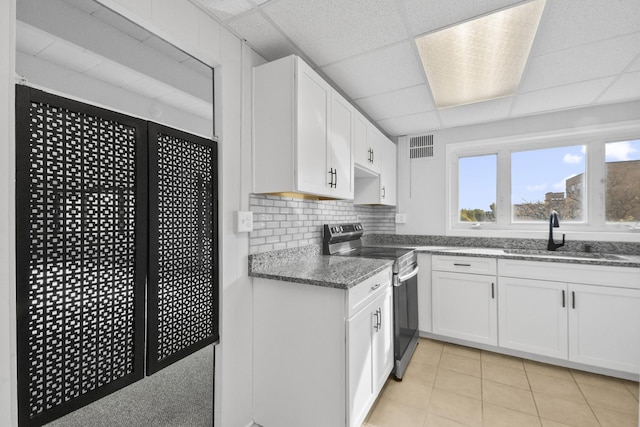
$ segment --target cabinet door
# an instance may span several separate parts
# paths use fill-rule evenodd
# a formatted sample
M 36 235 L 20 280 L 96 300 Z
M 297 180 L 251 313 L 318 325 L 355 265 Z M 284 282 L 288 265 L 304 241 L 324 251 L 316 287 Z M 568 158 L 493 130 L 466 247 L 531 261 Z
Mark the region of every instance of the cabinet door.
M 397 155 L 396 144 L 384 137 L 382 137 L 380 149 L 381 154 L 380 177 L 381 204 L 385 205 L 394 206 L 396 205 L 396 176 L 397 170 L 396 163 Z
M 374 326 L 373 340 L 372 344 L 373 354 L 373 383 L 375 396 L 381 390 L 393 367 L 393 361 L 394 357 L 393 348 L 393 313 L 392 309 L 393 299 L 392 287 L 389 287 L 374 304 L 374 321 L 377 321 L 377 327 Z
M 297 179 L 298 191 L 324 195 L 328 193 L 330 178 L 329 168 L 327 164 L 327 147 L 329 136 L 329 110 L 331 99 L 331 87 L 305 63 L 298 59 L 297 88 L 297 116 L 298 120 L 297 135 L 296 173 Z
M 330 123 L 331 137 L 327 149 L 327 154 L 330 170 L 334 170 L 333 184 L 330 189 L 331 194 L 338 198 L 353 199 L 353 170 L 354 118 L 354 109 L 352 105 L 336 92 L 332 90 L 331 119 Z
M 370 157 L 368 139 L 368 131 L 369 121 L 359 112 L 355 110 L 354 123 L 354 162 L 361 167 L 370 168 Z
M 628 372 L 637 373 L 640 369 L 640 290 L 587 285 L 569 284 L 569 359 L 576 362 Z
M 497 311 L 495 281 L 495 277 L 478 275 L 434 271 L 432 275 L 433 307 L 433 333 L 442 335 L 490 345 L 497 345 Z
M 567 296 L 566 284 L 562 283 L 524 279 L 499 277 L 498 292 L 499 299 L 498 314 L 499 346 L 503 347 L 553 357 L 565 359 L 568 357 Z
M 376 304 L 377 299 L 371 303 L 347 321 L 347 362 L 348 366 L 347 373 L 348 377 L 347 388 L 347 393 L 349 401 L 348 410 L 349 426 L 361 426 L 375 397 L 372 370 L 372 340 L 374 332 L 374 326 L 378 323 L 372 307 Z
M 367 162 L 368 169 L 375 173 L 380 173 L 380 140 L 382 139 L 382 135 L 380 131 L 372 124 L 368 123 L 367 141 L 368 143 L 367 155 L 370 160 Z

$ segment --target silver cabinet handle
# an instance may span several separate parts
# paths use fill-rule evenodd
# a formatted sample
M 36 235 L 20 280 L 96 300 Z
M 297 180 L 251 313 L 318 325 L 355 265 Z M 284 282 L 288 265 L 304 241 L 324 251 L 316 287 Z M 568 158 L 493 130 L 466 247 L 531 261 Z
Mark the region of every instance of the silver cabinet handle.
M 452 265 L 456 266 L 460 266 L 469 267 L 471 266 L 471 264 L 459 263 L 455 263 Z
M 565 299 L 565 290 L 562 290 L 562 307 L 564 308 L 566 306 Z
M 379 283 L 371 287 L 370 291 L 374 291 L 380 287 L 382 285 Z

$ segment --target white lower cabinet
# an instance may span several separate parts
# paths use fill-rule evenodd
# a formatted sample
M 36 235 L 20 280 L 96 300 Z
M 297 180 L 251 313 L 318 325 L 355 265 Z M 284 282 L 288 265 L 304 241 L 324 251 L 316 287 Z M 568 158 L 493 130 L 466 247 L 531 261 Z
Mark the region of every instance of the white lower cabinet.
M 433 333 L 474 342 L 493 345 L 497 345 L 497 326 L 496 281 L 495 276 L 489 276 L 473 274 L 432 271 Z
M 566 359 L 568 355 L 567 300 L 566 285 L 562 283 L 518 278 L 499 277 L 498 288 L 498 315 L 499 343 L 501 347 L 542 355 Z
M 393 367 L 393 324 L 391 270 L 388 269 L 347 290 L 258 278 L 254 278 L 253 321 L 253 373 L 254 421 L 264 427 L 318 427 L 335 426 L 360 427 Z
M 568 289 L 570 294 L 571 304 L 569 312 L 569 360 L 577 362 L 617 370 L 636 373 L 640 372 L 640 290 L 610 287 L 575 284 L 569 284 Z
M 637 375 L 640 371 L 640 269 L 621 267 L 505 259 L 478 258 L 458 256 L 432 255 L 431 260 L 431 298 L 432 330 L 428 331 L 428 322 L 422 320 L 421 331 L 473 343 L 492 345 L 501 348 L 571 362 L 569 366 L 594 370 L 624 377 L 628 374 Z M 420 302 L 429 302 L 423 294 Z M 428 264 L 429 258 L 423 258 L 423 263 Z
M 388 287 L 379 297 L 347 321 L 348 363 L 348 378 L 349 413 L 349 426 L 360 426 L 362 423 L 389 375 L 393 366 L 392 288 Z
M 636 374 L 640 371 L 640 270 L 631 268 L 586 266 L 582 265 L 504 260 L 499 260 L 498 266 L 499 324 L 499 347 L 522 351 L 533 354 L 552 357 L 595 367 Z M 579 281 L 585 283 L 570 283 L 570 281 Z

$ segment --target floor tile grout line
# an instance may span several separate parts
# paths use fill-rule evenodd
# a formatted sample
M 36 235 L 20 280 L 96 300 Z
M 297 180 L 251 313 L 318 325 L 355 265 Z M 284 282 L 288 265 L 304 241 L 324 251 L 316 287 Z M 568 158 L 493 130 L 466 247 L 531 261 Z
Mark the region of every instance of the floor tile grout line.
M 592 409 L 591 403 L 585 394 L 582 388 L 576 378 L 572 369 L 568 369 L 571 376 L 583 397 L 589 408 L 589 409 L 600 426 L 602 424 L 600 420 L 600 419 L 597 415 L 593 408 Z
M 530 374 L 525 365 L 524 360 L 522 360 L 524 370 L 530 390 L 538 416 L 538 419 L 541 425 L 543 425 L 540 410 L 538 406 L 538 403 L 535 397 L 529 376 Z

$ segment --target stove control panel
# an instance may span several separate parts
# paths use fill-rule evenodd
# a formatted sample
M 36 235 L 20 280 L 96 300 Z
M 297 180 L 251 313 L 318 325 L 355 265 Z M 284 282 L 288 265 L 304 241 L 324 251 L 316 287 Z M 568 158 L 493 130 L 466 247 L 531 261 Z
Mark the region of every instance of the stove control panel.
M 363 231 L 363 226 L 359 223 L 352 224 L 329 225 L 325 225 L 325 229 L 328 229 L 332 235 L 345 234 L 353 233 L 354 232 Z

